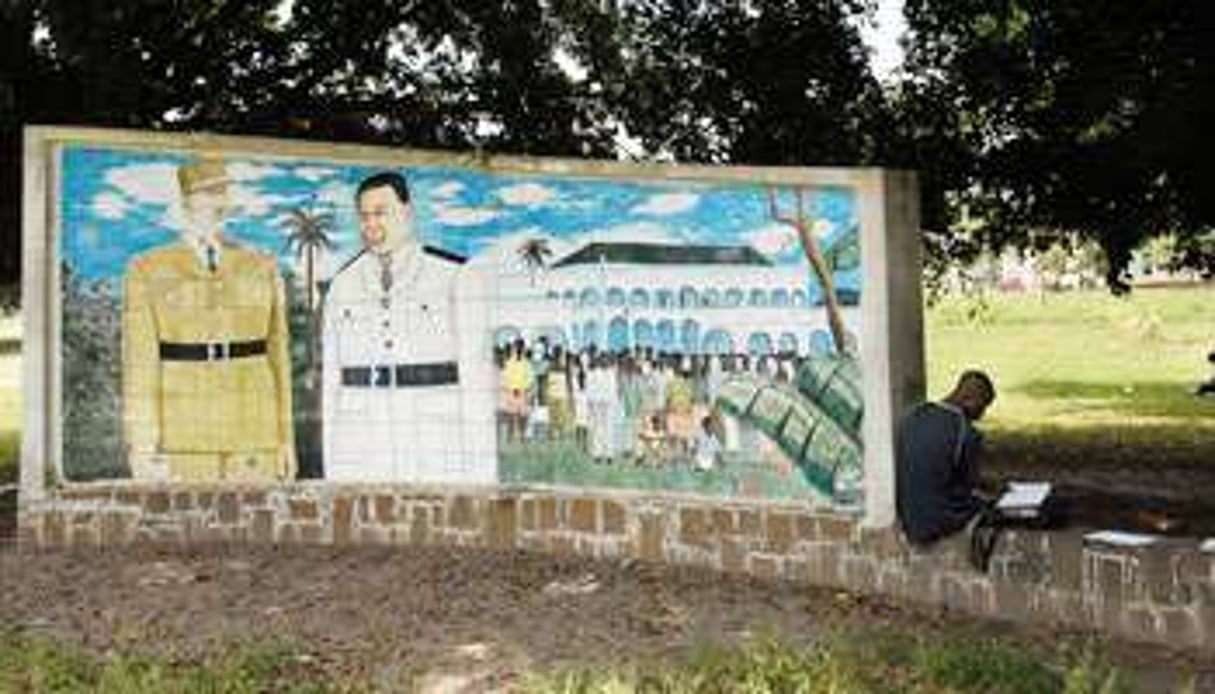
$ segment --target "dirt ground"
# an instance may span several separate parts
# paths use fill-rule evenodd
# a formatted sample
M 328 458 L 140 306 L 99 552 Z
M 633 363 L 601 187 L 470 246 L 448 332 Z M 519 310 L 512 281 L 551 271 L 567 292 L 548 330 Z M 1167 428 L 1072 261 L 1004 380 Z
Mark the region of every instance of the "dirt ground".
M 1131 676 L 1142 692 L 1171 691 L 1185 672 L 1198 675 L 1199 691 L 1215 691 L 1215 656 L 1126 643 L 1091 641 L 1092 636 L 980 620 L 890 604 L 837 591 L 686 568 L 660 567 L 638 563 L 445 548 L 237 550 L 212 549 L 170 553 L 139 549 L 117 552 L 30 552 L 0 549 L 0 626 L 52 636 L 95 653 L 146 652 L 188 661 L 233 643 L 269 642 L 287 645 L 301 653 L 301 667 L 339 676 L 350 675 L 389 686 L 412 678 L 474 672 L 486 682 L 509 684 L 520 672 L 579 666 L 614 665 L 677 657 L 707 643 L 736 644 L 751 635 L 778 634 L 791 643 L 809 643 L 829 632 L 879 630 L 1001 638 L 1052 659 L 1064 645 L 1078 650 L 1093 642 L 1099 654 Z

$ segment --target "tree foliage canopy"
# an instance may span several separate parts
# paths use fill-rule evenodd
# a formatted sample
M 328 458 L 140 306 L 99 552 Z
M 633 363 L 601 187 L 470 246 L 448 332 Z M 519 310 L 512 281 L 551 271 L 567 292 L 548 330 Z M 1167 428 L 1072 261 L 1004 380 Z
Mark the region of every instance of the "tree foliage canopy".
M 857 26 L 874 10 L 872 0 L 457 0 L 406 3 L 383 0 L 0 0 L 0 223 L 6 248 L 0 274 L 11 280 L 18 269 L 19 215 L 20 127 L 33 122 L 224 132 L 548 155 L 654 158 L 691 162 L 797 165 L 892 165 L 920 171 L 925 229 L 949 255 L 965 255 L 981 245 L 1028 244 L 1066 232 L 1097 241 L 1108 251 L 1114 280 L 1132 248 L 1147 236 L 1171 232 L 1194 263 L 1208 258 L 1215 196 L 1203 194 L 1213 146 L 1201 129 L 1215 114 L 1214 6 L 1183 0 L 1068 0 L 906 0 L 911 31 L 908 64 L 897 80 L 881 86 L 871 72 Z
M 963 207 L 979 221 L 986 240 L 999 244 L 1032 240 L 1036 232 L 1070 232 L 1099 241 L 1110 259 L 1112 288 L 1122 287 L 1120 275 L 1132 249 L 1149 236 L 1174 232 L 1193 242 L 1215 219 L 1215 200 L 1204 192 L 1204 180 L 1214 163 L 1211 139 L 1202 132 L 1215 115 L 1215 43 L 1215 5 L 1185 0 L 1142 2 L 1098 0 L 907 0 L 906 11 L 913 34 L 907 88 L 948 110 L 954 141 L 963 144 L 969 164 L 960 180 L 950 181 L 955 215 Z

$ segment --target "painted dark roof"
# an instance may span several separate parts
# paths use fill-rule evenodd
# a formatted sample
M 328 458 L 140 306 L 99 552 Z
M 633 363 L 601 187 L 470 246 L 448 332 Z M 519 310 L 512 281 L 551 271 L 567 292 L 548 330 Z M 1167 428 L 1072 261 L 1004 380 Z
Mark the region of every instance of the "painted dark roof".
M 772 266 L 772 262 L 749 246 L 679 245 L 640 243 L 591 243 L 554 263 L 552 267 L 560 267 L 573 265 L 605 263 L 628 264 L 671 264 Z

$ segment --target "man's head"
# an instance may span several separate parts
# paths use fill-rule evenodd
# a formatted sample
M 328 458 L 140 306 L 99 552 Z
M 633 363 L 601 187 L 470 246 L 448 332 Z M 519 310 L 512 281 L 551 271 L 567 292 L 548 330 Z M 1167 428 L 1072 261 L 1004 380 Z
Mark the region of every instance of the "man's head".
M 982 418 L 986 409 L 994 400 L 996 395 L 993 382 L 987 374 L 978 370 L 967 370 L 961 374 L 952 392 L 946 397 L 946 401 L 960 408 L 970 420 L 977 420 Z
M 181 194 L 185 223 L 182 234 L 191 238 L 218 242 L 222 236 L 224 221 L 230 210 L 228 191 L 229 180 L 224 162 L 217 157 L 205 156 L 180 166 L 177 171 L 178 182 Z
M 381 172 L 367 178 L 358 187 L 355 198 L 362 240 L 367 249 L 377 253 L 389 253 L 416 239 L 413 228 L 413 217 L 408 186 L 403 176 L 396 172 Z

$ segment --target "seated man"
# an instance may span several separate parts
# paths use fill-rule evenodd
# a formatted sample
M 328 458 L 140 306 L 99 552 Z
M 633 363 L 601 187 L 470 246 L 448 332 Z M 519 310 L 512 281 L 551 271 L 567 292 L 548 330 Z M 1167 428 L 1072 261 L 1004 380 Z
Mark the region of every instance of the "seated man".
M 980 419 L 996 396 L 992 380 L 982 371 L 968 370 L 961 375 L 953 391 L 941 401 L 923 403 L 911 411 L 901 423 L 896 450 L 896 504 L 898 517 L 906 537 L 915 545 L 927 544 L 962 530 L 990 504 L 977 493 L 983 438 L 973 423 Z M 990 547 L 985 547 L 981 553 L 990 554 Z

